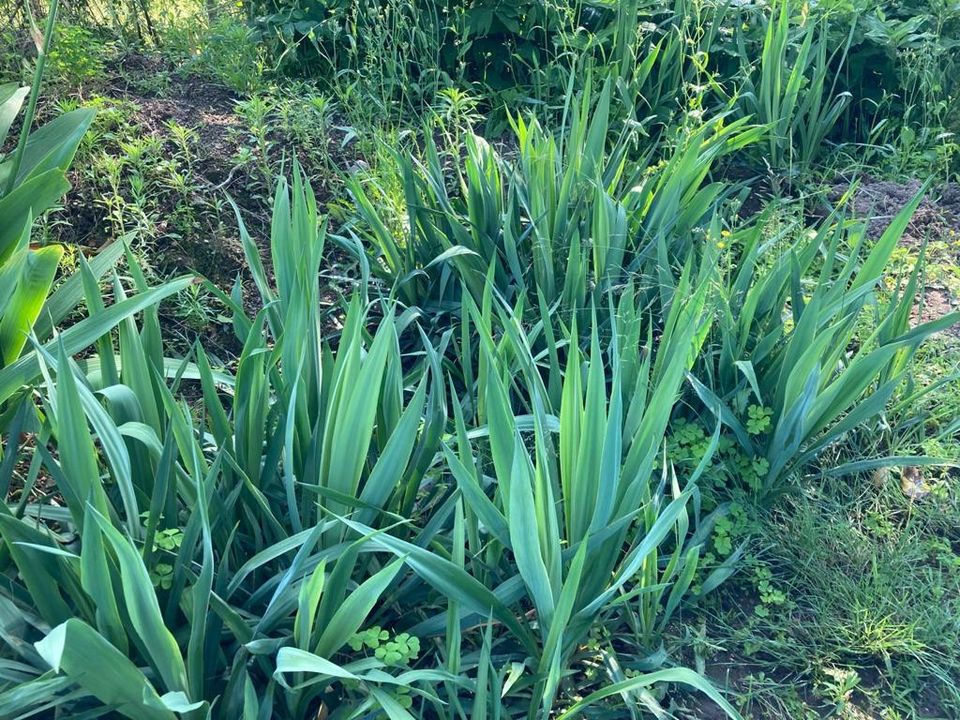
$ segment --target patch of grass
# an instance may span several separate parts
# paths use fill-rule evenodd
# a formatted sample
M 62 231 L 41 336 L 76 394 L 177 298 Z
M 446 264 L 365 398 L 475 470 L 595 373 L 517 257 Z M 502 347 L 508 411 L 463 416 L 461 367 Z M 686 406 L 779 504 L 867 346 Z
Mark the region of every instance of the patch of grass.
M 855 477 L 841 483 L 834 480 L 815 482 L 783 503 L 773 514 L 755 513 L 747 528 L 751 535 L 746 567 L 738 578 L 721 591 L 707 622 L 710 643 L 719 648 L 720 665 L 736 671 L 735 688 L 750 717 L 794 717 L 786 711 L 802 689 L 805 704 L 831 716 L 855 718 L 854 707 L 878 717 L 948 718 L 959 712 L 960 700 L 954 681 L 960 668 L 956 649 L 960 636 L 960 507 L 954 482 L 915 502 L 902 493 L 897 472 Z
M 175 24 L 166 32 L 163 52 L 178 66 L 179 72 L 216 81 L 240 93 L 253 93 L 266 87 L 270 67 L 264 47 L 256 42 L 251 28 L 241 19 L 225 11 L 209 21 L 201 14 Z

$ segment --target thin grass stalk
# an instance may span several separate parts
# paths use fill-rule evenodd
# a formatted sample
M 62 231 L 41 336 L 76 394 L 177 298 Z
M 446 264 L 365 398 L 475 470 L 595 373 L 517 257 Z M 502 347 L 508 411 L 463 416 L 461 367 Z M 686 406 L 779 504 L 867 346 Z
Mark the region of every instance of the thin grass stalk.
M 53 38 L 59 6 L 59 0 L 51 0 L 48 16 L 42 41 L 36 43 L 38 54 L 32 82 L 28 106 L 24 118 L 15 152 L 11 171 L 4 194 L 9 194 L 15 186 L 35 114 L 40 92 L 40 88 L 48 54 Z

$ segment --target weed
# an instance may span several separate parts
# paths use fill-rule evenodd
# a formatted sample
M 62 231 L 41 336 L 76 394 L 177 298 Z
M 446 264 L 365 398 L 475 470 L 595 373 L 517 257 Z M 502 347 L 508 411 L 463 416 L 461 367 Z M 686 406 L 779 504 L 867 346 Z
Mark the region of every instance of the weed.
M 72 88 L 82 89 L 84 85 L 97 81 L 103 76 L 105 59 L 109 52 L 108 46 L 92 31 L 82 26 L 72 25 L 61 25 L 57 31 L 56 41 L 50 52 L 49 59 L 51 73 L 56 80 Z

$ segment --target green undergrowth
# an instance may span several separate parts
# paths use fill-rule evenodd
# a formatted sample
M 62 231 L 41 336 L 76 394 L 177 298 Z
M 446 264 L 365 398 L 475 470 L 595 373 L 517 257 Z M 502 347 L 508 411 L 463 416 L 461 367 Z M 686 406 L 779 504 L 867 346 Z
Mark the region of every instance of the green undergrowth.
M 678 718 L 949 720 L 960 715 L 960 475 L 960 237 L 952 196 L 958 173 L 956 55 L 960 18 L 950 2 L 740 2 L 628 0 L 618 3 L 265 0 L 238 4 L 87 1 L 66 5 L 33 51 L 31 4 L 13 9 L 17 31 L 0 41 L 0 135 L 0 338 L 0 717 L 292 720 Z

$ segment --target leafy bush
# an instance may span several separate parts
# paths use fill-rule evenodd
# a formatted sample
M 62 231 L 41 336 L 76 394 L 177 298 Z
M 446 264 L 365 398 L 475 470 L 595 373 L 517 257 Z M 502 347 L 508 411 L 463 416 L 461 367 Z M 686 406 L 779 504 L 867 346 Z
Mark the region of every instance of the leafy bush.
M 8 84 L 0 86 L 0 148 L 2 148 L 25 100 L 29 100 L 15 148 L 9 156 L 0 155 L 0 304 L 0 369 L 12 364 L 19 358 L 53 283 L 62 252 L 57 246 L 31 250 L 30 241 L 33 219 L 54 205 L 69 187 L 65 174 L 93 117 L 93 112 L 88 110 L 65 114 L 36 131 L 32 129 L 45 65 L 55 26 L 57 5 L 53 4 L 43 35 L 37 42 L 38 55 L 31 88 Z
M 103 55 L 105 50 L 103 41 L 90 29 L 77 25 L 61 25 L 57 32 L 57 41 L 50 50 L 49 57 L 50 68 L 55 78 L 71 87 L 79 87 L 102 76 L 104 69 Z
M 540 111 L 556 111 L 556 101 L 571 80 L 582 90 L 585 78 L 618 76 L 623 94 L 641 118 L 663 122 L 684 108 L 686 83 L 695 83 L 706 69 L 702 60 L 708 54 L 727 4 L 702 5 L 688 0 L 660 4 L 631 0 L 619 3 L 581 3 L 532 0 L 505 3 L 500 0 L 367 0 L 363 2 L 279 0 L 258 0 L 249 4 L 250 21 L 265 42 L 278 44 L 281 63 L 292 72 L 316 75 L 334 85 L 345 104 L 373 103 L 377 111 L 370 118 L 418 116 L 435 103 L 442 90 L 475 86 L 492 91 L 490 126 L 502 130 L 506 123 L 499 106 L 501 99 L 509 107 L 524 105 Z M 713 16 L 714 25 L 700 24 L 706 16 Z
M 169 34 L 165 51 L 181 62 L 183 71 L 215 80 L 239 93 L 250 93 L 264 89 L 266 72 L 268 68 L 267 52 L 255 42 L 253 30 L 244 22 L 228 13 L 221 13 L 209 21 L 178 25 Z
M 574 17 L 579 15 L 598 23 L 611 13 L 588 7 L 579 12 L 573 5 L 565 7 L 541 0 L 507 3 L 496 0 L 479 0 L 475 2 L 368 0 L 362 3 L 327 0 L 304 2 L 297 0 L 260 0 L 250 3 L 251 18 L 266 36 L 274 34 L 291 43 L 307 40 L 342 67 L 346 60 L 362 67 L 367 56 L 380 53 L 376 41 L 383 36 L 381 28 L 403 32 L 403 37 L 411 42 L 406 54 L 396 57 L 410 63 L 411 67 L 394 66 L 403 78 L 409 72 L 443 72 L 449 77 L 460 77 L 465 73 L 495 85 L 516 82 L 518 67 L 545 62 L 556 37 Z
M 392 193 L 357 161 L 346 185 L 355 203 L 335 240 L 356 258 L 361 282 L 331 307 L 318 278 L 327 257 L 327 225 L 301 167 L 274 192 L 268 259 L 235 207 L 248 274 L 229 290 L 184 277 L 154 288 L 124 242 L 109 246 L 49 296 L 61 251 L 30 248 L 30 223 L 66 191 L 64 174 L 90 121 L 90 111 L 69 112 L 32 133 L 32 102 L 18 148 L 0 163 L 0 426 L 4 432 L 0 468 L 0 708 L 5 716 L 173 718 L 549 718 L 669 716 L 687 711 L 668 685 L 697 690 L 734 719 L 738 711 L 664 639 L 677 624 L 689 639 L 691 607 L 735 573 L 764 504 L 814 467 L 833 475 L 938 458 L 902 458 L 882 438 L 871 453 L 832 462 L 845 435 L 884 428 L 888 406 L 899 413 L 938 385 L 914 388 L 910 370 L 919 343 L 960 319 L 960 312 L 913 325 L 924 256 L 901 278 L 886 269 L 921 196 L 904 208 L 875 242 L 837 208 L 823 222 L 770 235 L 765 214 L 752 223 L 735 216 L 737 187 L 722 178 L 735 153 L 765 160 L 775 191 L 782 173 L 821 161 L 840 124 L 862 122 L 864 69 L 847 51 L 867 43 L 928 53 L 916 77 L 933 78 L 930 17 L 854 16 L 859 0 L 815 4 L 743 2 L 608 3 L 256 0 L 247 4 L 255 30 L 284 44 L 277 68 L 308 44 L 330 74 L 333 93 L 306 97 L 293 85 L 261 93 L 267 53 L 229 10 L 173 34 L 167 47 L 188 69 L 254 95 L 237 102 L 238 160 L 259 170 L 249 195 L 274 181 L 278 121 L 306 148 L 297 154 L 325 166 L 364 129 L 341 126 L 337 112 L 382 128 L 379 118 L 431 108 L 422 148 L 391 157 Z M 188 286 L 183 309 L 214 295 L 235 335 L 237 354 L 218 359 L 201 342 L 171 358 L 157 304 Z M 125 139 L 122 159 L 103 154 L 117 206 L 110 218 L 123 231 L 122 165 L 160 163 L 173 171 L 201 136 L 171 121 L 178 157 L 164 158 L 161 141 Z M 755 561 L 744 587 L 756 601 L 746 632 L 795 605 L 775 566 Z M 7 85 L 0 89 L 0 142 L 10 128 L 27 92 Z M 489 140 L 472 131 L 487 114 L 489 134 L 499 124 L 503 102 L 509 135 Z M 925 129 L 944 127 L 944 107 L 923 99 Z M 908 99 L 896 124 L 905 146 L 916 123 Z M 89 314 L 58 333 L 58 325 L 82 302 Z M 705 625 L 693 642 L 698 670 L 708 643 Z M 155 189 L 141 177 L 131 189 L 139 203 Z M 68 59 L 85 36 L 78 30 L 61 50 Z M 213 315 L 205 310 L 180 318 L 204 326 Z M 99 280 L 126 256 L 125 274 Z M 950 28 L 949 11 L 939 8 L 936 28 Z M 186 198 L 198 187 L 182 180 L 174 188 Z M 878 536 L 893 526 L 867 518 Z M 953 562 L 948 542 L 933 549 Z M 80 77 L 89 68 L 64 60 Z

